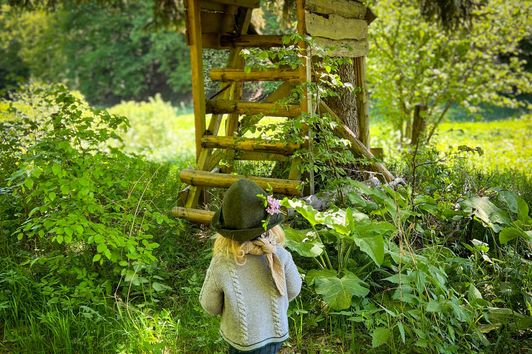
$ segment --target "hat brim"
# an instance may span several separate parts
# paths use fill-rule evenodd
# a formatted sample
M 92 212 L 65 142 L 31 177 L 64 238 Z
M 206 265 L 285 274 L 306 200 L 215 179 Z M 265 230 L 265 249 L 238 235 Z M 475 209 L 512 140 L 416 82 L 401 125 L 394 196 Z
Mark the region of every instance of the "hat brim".
M 264 228 L 261 224 L 259 227 L 244 229 L 227 229 L 223 227 L 223 216 L 221 210 L 218 210 L 213 217 L 211 224 L 215 231 L 224 237 L 241 242 L 249 241 L 259 236 L 267 230 L 268 230 L 279 224 L 284 220 L 284 216 L 281 214 L 275 214 L 270 216 L 266 230 Z

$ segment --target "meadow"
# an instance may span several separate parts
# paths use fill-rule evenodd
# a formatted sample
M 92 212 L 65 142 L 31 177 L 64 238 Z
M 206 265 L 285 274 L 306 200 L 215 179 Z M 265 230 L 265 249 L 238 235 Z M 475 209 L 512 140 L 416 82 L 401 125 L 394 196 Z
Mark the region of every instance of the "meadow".
M 178 114 L 176 109 L 156 96 L 148 102 L 124 102 L 109 109 L 109 113 L 127 116 L 130 127 L 124 132 L 125 119 L 91 108 L 82 98 L 62 89 L 47 89 L 17 98 L 24 103 L 2 111 L 6 139 L 1 146 L 1 177 L 8 182 L 0 188 L 1 241 L 0 280 L 0 351 L 8 353 L 30 352 L 101 353 L 221 353 L 227 349 L 218 334 L 218 319 L 204 315 L 197 299 L 211 255 L 212 231 L 168 216 L 183 185 L 179 180 L 179 171 L 194 163 L 193 114 Z M 532 348 L 530 340 L 530 222 L 530 146 L 527 141 L 532 125 L 530 118 L 489 122 L 444 122 L 424 158 L 431 163 L 417 172 L 418 184 L 397 189 L 373 188 L 346 179 L 336 182 L 351 186 L 346 199 L 335 207 L 318 213 L 297 200 L 284 199 L 283 205 L 295 209 L 295 216 L 286 225 L 289 249 L 306 280 L 301 295 L 289 309 L 291 339 L 285 343 L 282 353 L 483 352 L 525 352 Z M 372 141 L 385 149 L 385 161 L 396 175 L 412 181 L 409 159 L 392 144 L 394 134 L 383 125 L 372 126 Z M 39 106 L 36 97 L 44 92 L 47 104 Z M 109 141 L 116 134 L 123 138 L 123 146 Z M 67 124 L 53 130 L 57 116 Z M 345 281 L 358 284 L 353 288 L 342 286 Z M 357 223 L 349 222 L 349 212 L 356 216 Z

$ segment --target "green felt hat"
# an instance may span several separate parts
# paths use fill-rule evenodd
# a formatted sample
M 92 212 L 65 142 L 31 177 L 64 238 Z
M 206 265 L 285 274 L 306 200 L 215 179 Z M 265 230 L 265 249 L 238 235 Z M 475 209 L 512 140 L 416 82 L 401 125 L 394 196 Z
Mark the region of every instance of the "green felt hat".
M 212 220 L 212 227 L 220 234 L 225 237 L 241 242 L 252 240 L 283 221 L 283 217 L 280 213 L 272 215 L 267 214 L 264 204 L 264 200 L 256 195 L 262 194 L 267 197 L 266 192 L 253 181 L 246 179 L 241 179 L 231 185 L 224 195 L 222 206 L 215 214 Z M 262 222 L 268 218 L 268 223 L 265 230 Z

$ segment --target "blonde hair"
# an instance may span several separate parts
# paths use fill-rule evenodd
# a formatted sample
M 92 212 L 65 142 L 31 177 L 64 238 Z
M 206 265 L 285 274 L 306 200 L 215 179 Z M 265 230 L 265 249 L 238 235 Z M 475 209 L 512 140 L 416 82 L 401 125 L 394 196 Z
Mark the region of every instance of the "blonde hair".
M 213 252 L 214 255 L 222 255 L 228 257 L 233 257 L 236 263 L 240 265 L 244 265 L 246 261 L 245 256 L 246 255 L 243 249 L 247 242 L 253 242 L 253 240 L 241 242 L 224 237 L 217 233 L 214 245 Z M 285 234 L 283 229 L 278 225 L 277 225 L 267 231 L 269 235 L 273 236 L 277 244 L 284 245 L 285 239 Z

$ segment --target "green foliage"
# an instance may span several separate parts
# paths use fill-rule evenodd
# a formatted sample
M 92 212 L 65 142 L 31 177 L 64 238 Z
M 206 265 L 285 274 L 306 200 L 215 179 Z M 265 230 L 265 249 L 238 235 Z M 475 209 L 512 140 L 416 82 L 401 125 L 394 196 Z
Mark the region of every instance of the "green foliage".
M 369 38 L 373 40 L 368 76 L 374 98 L 379 110 L 401 133 L 400 139 L 410 138 L 409 129 L 415 105 L 425 105 L 427 109 L 428 140 L 453 104 L 459 105 L 475 113 L 481 105 L 488 102 L 496 106 L 516 107 L 524 104 L 514 99 L 517 94 L 530 92 L 530 73 L 524 70 L 524 62 L 518 58 L 518 45 L 520 41 L 530 35 L 527 14 L 528 7 L 514 2 L 491 0 L 484 6 L 474 10 L 470 28 L 445 31 L 423 19 L 415 1 L 379 1 L 375 10 L 379 19 L 372 24 Z M 509 56 L 509 61 L 500 61 L 499 55 Z
M 194 142 L 194 134 L 193 115 L 178 116 L 174 107 L 170 103 L 163 101 L 158 95 L 146 102 L 123 102 L 108 109 L 110 113 L 127 117 L 130 127 L 127 132 L 121 134 L 126 152 L 140 154 L 151 160 L 162 161 L 177 160 L 194 160 L 192 154 L 195 147 Z
M 401 352 L 405 350 L 427 350 L 431 352 L 452 352 L 496 350 L 501 344 L 493 334 L 508 331 L 514 335 L 527 328 L 532 322 L 529 311 L 530 295 L 517 289 L 529 289 L 531 267 L 523 258 L 532 246 L 529 236 L 531 227 L 527 203 L 514 193 L 506 191 L 493 191 L 489 197 L 472 196 L 450 203 L 447 198 L 456 198 L 451 195 L 433 196 L 414 194 L 411 188 L 370 187 L 362 183 L 350 181 L 348 196 L 350 207 L 319 212 L 301 201 L 285 199 L 282 203 L 285 207 L 294 209 L 313 229 L 287 229 L 287 246 L 300 256 L 313 260 L 310 264 L 302 260 L 307 289 L 318 295 L 326 305 L 331 322 L 346 336 L 350 326 L 353 332 L 370 333 L 370 339 L 362 334 L 345 338 L 351 345 L 351 350 L 364 348 L 363 341 L 375 349 L 385 346 L 392 352 Z M 302 317 L 311 319 L 316 312 L 323 311 L 323 305 L 315 299 L 308 302 Z M 517 222 L 522 231 L 514 241 L 521 252 L 502 248 L 514 234 Z M 504 278 L 502 269 L 513 269 L 511 282 Z M 476 233 L 483 241 L 469 238 L 471 227 L 479 229 Z M 449 234 L 451 230 L 459 235 L 451 240 Z M 499 306 L 504 301 L 505 307 Z
M 149 164 L 124 154 L 114 146 L 119 139 L 117 129 L 126 124 L 125 118 L 92 109 L 60 85 L 47 89 L 34 89 L 31 94 L 38 96 L 48 108 L 50 114 L 34 116 L 25 112 L 20 102 L 11 103 L 10 113 L 14 115 L 14 120 L 4 123 L 7 134 L 21 151 L 9 179 L 6 198 L 13 203 L 12 218 L 20 221 L 11 232 L 16 235 L 20 245 L 29 252 L 28 260 L 35 267 L 34 271 L 45 276 L 41 282 L 52 281 L 53 288 L 56 280 L 62 278 L 62 286 L 69 286 L 73 296 L 90 298 L 101 292 L 108 294 L 124 285 L 128 288 L 149 285 L 156 293 L 168 290 L 161 281 L 150 278 L 148 268 L 157 260 L 153 254 L 158 245 L 154 240 L 154 233 L 163 226 L 169 227 L 177 225 L 149 202 L 154 194 L 145 192 L 161 171 L 161 167 Z
M 67 1 L 53 12 L 37 10 L 22 13 L 4 4 L 0 22 L 5 23 L 0 29 L 0 37 L 3 43 L 0 49 L 8 54 L 6 58 L 7 69 L 10 73 L 27 71 L 31 77 L 53 82 L 64 81 L 70 88 L 80 90 L 92 104 L 107 105 L 123 100 L 133 99 L 140 100 L 153 96 L 158 92 L 166 99 L 177 100 L 190 93 L 190 73 L 188 49 L 183 36 L 173 31 L 161 29 L 156 31 L 145 28 L 152 15 L 152 2 L 135 2 L 122 6 L 103 6 L 95 1 L 74 4 Z

